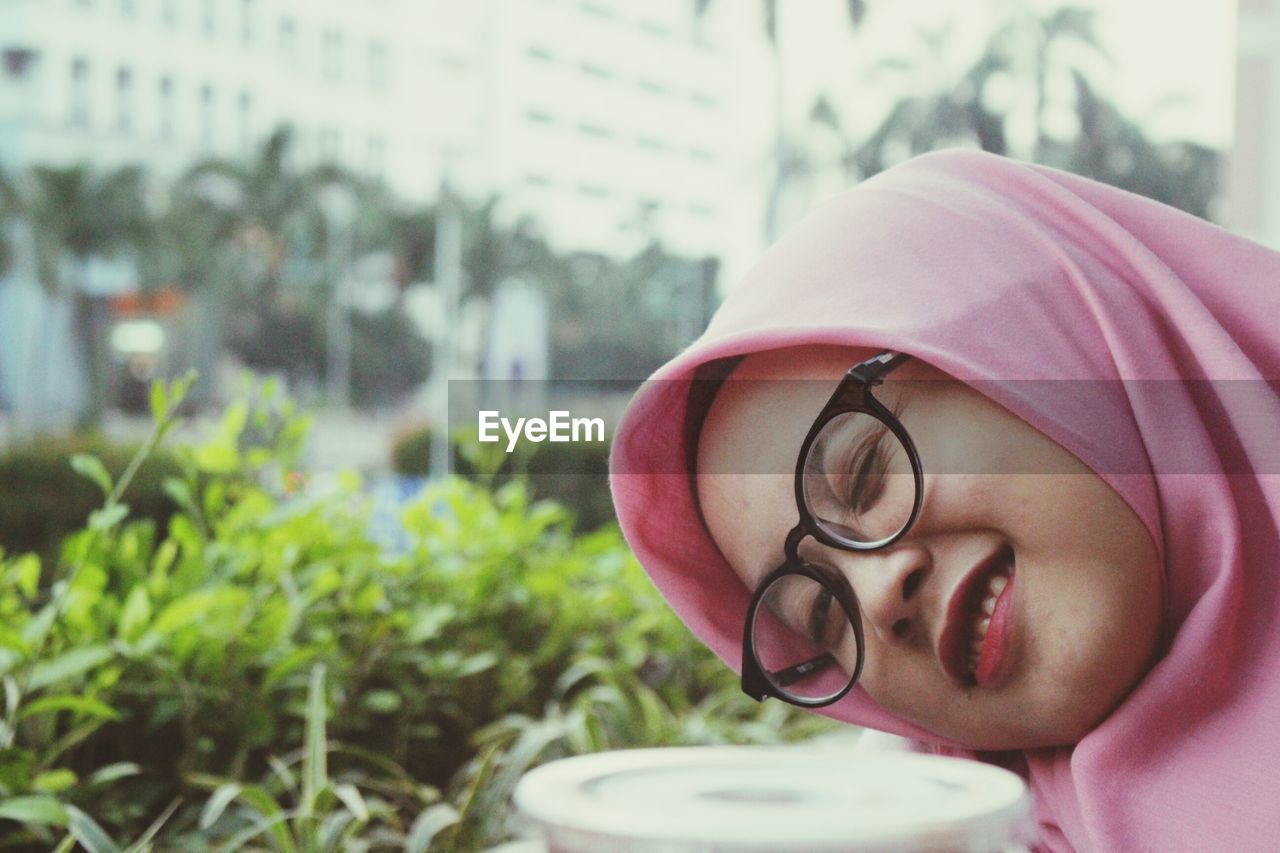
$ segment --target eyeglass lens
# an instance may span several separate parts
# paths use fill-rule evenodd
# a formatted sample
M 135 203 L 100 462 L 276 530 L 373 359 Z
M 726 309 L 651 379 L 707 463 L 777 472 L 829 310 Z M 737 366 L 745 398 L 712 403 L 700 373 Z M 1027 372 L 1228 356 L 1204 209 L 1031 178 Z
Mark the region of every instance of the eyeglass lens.
M 810 446 L 803 466 L 802 491 L 805 506 L 815 523 L 831 536 L 842 542 L 871 544 L 893 537 L 909 523 L 914 505 L 916 482 L 907 449 L 884 421 L 864 411 L 838 414 L 826 422 Z
M 806 702 L 821 701 L 836 696 L 849 684 L 857 657 L 857 639 L 850 617 L 830 589 L 810 577 L 797 574 L 787 574 L 773 580 L 764 591 L 752 623 L 751 638 L 756 658 L 774 689 L 787 697 Z

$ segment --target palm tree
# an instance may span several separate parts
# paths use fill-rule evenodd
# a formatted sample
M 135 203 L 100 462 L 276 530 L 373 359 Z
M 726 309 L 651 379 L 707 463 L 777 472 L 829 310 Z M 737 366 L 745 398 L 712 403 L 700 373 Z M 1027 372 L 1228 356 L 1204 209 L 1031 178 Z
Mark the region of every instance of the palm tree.
M 245 160 L 211 159 L 195 165 L 175 183 L 152 275 L 178 284 L 199 303 L 204 331 L 203 360 L 212 360 L 228 342 L 250 365 L 296 373 L 319 362 L 326 286 L 333 278 L 326 267 L 328 234 L 317 191 L 320 181 L 293 168 L 290 162 L 291 130 L 284 126 L 272 134 L 254 156 Z
M 1059 68 L 1053 60 L 1061 45 L 1073 42 L 1102 58 L 1106 55 L 1095 34 L 1094 10 L 1062 7 L 1041 18 L 1022 6 L 1016 6 L 1010 17 L 993 31 L 979 59 L 957 80 L 946 82 L 932 93 L 902 100 L 895 105 L 876 131 L 856 147 L 847 165 L 861 177 L 872 175 L 889 165 L 895 154 L 915 155 L 950 144 L 975 142 L 984 150 L 1000 154 L 1012 154 L 1065 167 L 1059 160 L 1060 150 L 1046 128 L 1046 117 L 1051 106 L 1047 84 L 1052 75 L 1068 70 L 1078 75 L 1078 68 Z M 1020 75 L 1028 75 L 1032 90 L 1035 135 L 1028 149 L 1011 152 L 1005 129 L 1006 114 L 989 107 L 986 93 L 996 78 L 1015 79 Z M 949 28 L 921 32 L 923 55 L 933 57 L 942 55 L 950 35 Z M 893 58 L 875 66 L 868 76 L 877 80 L 885 71 L 918 68 L 906 59 Z
M 127 256 L 136 259 L 138 248 L 149 241 L 152 224 L 144 209 L 144 174 L 134 166 L 100 174 L 84 164 L 66 167 L 34 166 L 16 179 L 10 197 L 19 214 L 30 223 L 36 241 L 37 273 L 45 290 L 52 296 L 71 299 L 76 340 L 85 371 L 89 399 L 81 416 L 82 425 L 97 425 L 106 406 L 105 337 L 107 322 L 104 299 L 90 292 L 88 274 L 91 259 Z
M 978 60 L 957 80 L 928 95 L 906 99 L 895 105 L 874 133 L 857 145 L 849 145 L 845 168 L 855 180 L 877 173 L 901 155 L 914 155 L 952 144 L 976 142 L 983 150 L 1023 157 L 1134 191 L 1207 218 L 1216 192 L 1219 154 L 1201 146 L 1188 143 L 1153 144 L 1137 125 L 1097 93 L 1080 67 L 1061 67 L 1053 61 L 1058 45 L 1073 42 L 1106 59 L 1094 31 L 1094 11 L 1065 7 L 1039 18 L 1022 9 L 994 31 Z M 1012 77 L 1019 73 L 1030 75 L 1034 134 L 1028 146 L 1012 151 L 1004 130 L 1008 113 L 994 111 L 983 96 L 988 86 L 998 76 Z M 1048 131 L 1046 118 L 1052 106 L 1047 94 L 1051 75 L 1068 73 L 1076 88 L 1073 109 L 1080 129 L 1071 139 L 1058 139 Z M 947 31 L 923 34 L 926 55 L 939 55 L 947 36 Z M 839 118 L 828 104 L 814 115 L 838 131 Z M 912 67 L 905 60 L 893 58 L 872 72 Z

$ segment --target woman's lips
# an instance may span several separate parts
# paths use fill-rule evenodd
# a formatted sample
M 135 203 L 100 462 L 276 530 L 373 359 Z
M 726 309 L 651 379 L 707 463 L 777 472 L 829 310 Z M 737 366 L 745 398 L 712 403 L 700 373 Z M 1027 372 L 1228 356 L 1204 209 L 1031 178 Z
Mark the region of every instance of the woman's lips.
M 997 599 L 982 647 L 981 656 L 975 672 L 975 680 L 980 687 L 989 688 L 995 685 L 1008 655 L 1011 624 L 1012 620 L 1012 597 L 1015 584 L 1015 573 L 1012 565 L 1009 570 L 1007 584 Z
M 1001 572 L 1010 579 L 999 595 L 988 627 L 977 669 L 987 677 L 976 681 L 986 687 L 998 671 L 1007 653 L 1011 611 L 1010 606 L 1014 556 L 1011 548 L 1005 544 L 983 560 L 966 574 L 957 585 L 948 604 L 944 627 L 939 640 L 937 653 L 943 669 L 950 678 L 961 686 L 971 686 L 976 682 L 970 666 L 970 648 L 981 613 L 980 606 L 994 575 Z

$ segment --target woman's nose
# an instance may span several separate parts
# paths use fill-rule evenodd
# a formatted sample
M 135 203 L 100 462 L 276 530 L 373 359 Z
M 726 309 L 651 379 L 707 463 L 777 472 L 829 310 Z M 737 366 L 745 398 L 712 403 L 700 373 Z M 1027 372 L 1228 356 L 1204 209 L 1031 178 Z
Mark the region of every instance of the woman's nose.
M 846 575 L 857 597 L 866 629 L 874 632 L 881 641 L 887 644 L 908 643 L 917 638 L 927 638 L 927 626 L 923 624 L 925 616 L 925 582 L 932 566 L 929 550 L 918 544 L 902 542 L 882 550 L 867 552 L 838 551 L 830 555 L 832 563 Z

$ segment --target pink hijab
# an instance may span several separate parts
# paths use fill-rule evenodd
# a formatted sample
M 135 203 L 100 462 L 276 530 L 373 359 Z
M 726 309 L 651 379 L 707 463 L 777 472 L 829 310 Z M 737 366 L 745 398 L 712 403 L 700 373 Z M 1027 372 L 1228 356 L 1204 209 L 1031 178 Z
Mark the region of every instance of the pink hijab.
M 1280 837 L 1280 449 L 1280 254 L 1175 209 L 1068 173 L 973 151 L 950 150 L 914 158 L 823 204 L 767 252 L 748 279 L 732 291 L 700 339 L 663 367 L 636 393 L 617 430 L 611 454 L 611 485 L 623 534 L 654 582 L 689 628 L 735 670 L 741 665 L 741 627 L 749 592 L 728 566 L 699 520 L 690 483 L 684 429 L 689 386 L 682 381 L 713 359 L 798 344 L 826 343 L 907 351 L 979 389 L 1078 456 L 1117 490 L 1151 531 L 1165 567 L 1165 654 L 1116 711 L 1073 747 L 974 756 L 1022 771 L 1032 789 L 1046 850 L 1272 850 Z M 967 752 L 882 710 L 857 689 L 824 711 L 834 718 L 916 738 L 944 752 Z M 1254 380 L 1202 383 L 1108 383 L 1118 393 L 1088 408 L 1066 395 L 1022 394 L 1018 389 L 1042 384 L 987 382 L 1012 379 L 1149 380 Z

